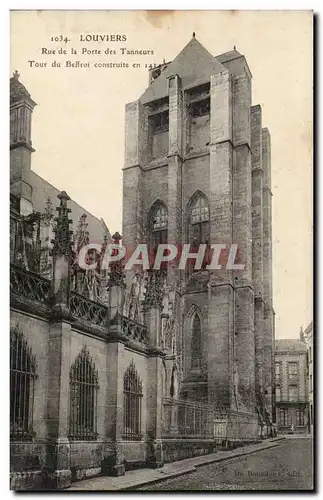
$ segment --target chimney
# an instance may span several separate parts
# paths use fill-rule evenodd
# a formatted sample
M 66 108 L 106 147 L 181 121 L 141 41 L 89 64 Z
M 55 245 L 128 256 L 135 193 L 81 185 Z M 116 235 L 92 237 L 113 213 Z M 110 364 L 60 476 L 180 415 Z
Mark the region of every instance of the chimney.
M 301 327 L 300 330 L 300 340 L 301 342 L 305 342 L 304 334 L 303 329 L 303 327 Z

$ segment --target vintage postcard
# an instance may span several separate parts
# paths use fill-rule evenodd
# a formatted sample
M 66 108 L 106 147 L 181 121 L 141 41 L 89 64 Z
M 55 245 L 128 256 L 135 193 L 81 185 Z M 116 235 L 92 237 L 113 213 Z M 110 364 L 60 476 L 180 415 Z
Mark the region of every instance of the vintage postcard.
M 314 487 L 313 461 L 314 389 L 312 299 L 313 15 L 312 11 L 12 11 L 10 33 L 10 488 L 14 490 L 119 491 L 238 491 L 311 491 Z

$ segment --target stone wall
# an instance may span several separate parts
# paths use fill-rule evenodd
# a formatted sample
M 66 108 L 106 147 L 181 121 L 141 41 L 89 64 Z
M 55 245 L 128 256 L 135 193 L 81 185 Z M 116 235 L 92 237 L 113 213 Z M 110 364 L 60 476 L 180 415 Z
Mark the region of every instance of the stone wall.
M 215 440 L 180 439 L 172 439 L 170 440 L 163 440 L 163 451 L 164 459 L 165 463 L 171 462 L 188 458 L 209 454 L 214 452 L 218 449 L 214 441 Z

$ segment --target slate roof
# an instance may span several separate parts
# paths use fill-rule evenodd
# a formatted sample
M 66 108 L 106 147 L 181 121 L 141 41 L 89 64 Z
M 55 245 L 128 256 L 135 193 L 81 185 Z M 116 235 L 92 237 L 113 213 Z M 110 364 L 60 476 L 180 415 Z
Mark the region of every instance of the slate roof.
M 287 352 L 285 351 L 294 352 L 307 352 L 307 347 L 305 343 L 297 339 L 277 339 L 279 340 L 275 340 L 275 347 L 276 353 L 280 351 L 282 351 Z
M 146 90 L 140 99 L 142 104 L 148 103 L 154 100 L 168 96 L 168 82 L 167 77 L 178 74 L 181 79 L 183 89 L 197 86 L 206 82 L 213 75 L 225 71 L 226 69 L 217 58 L 214 58 L 201 44 L 194 36 L 190 41 L 160 75 Z
M 223 63 L 234 59 L 240 57 L 244 57 L 243 55 L 239 53 L 236 49 L 233 49 L 233 50 L 226 52 L 215 57 L 221 63 Z
M 32 196 L 33 210 L 37 212 L 44 213 L 47 199 L 50 198 L 55 211 L 59 203 L 57 196 L 61 191 L 33 171 L 29 170 L 28 180 L 33 189 Z M 74 221 L 71 225 L 71 229 L 75 234 L 80 218 L 85 213 L 87 217 L 86 220 L 90 237 L 90 241 L 96 243 L 102 243 L 105 235 L 109 240 L 111 236 L 103 219 L 99 219 L 86 210 L 73 200 L 71 199 L 68 204 L 71 211 L 70 218 Z M 10 104 L 13 104 L 17 101 L 24 99 L 28 100 L 32 105 L 36 104 L 31 98 L 30 94 L 25 87 L 20 81 L 18 71 L 15 71 L 10 81 Z
M 73 200 L 71 199 L 68 203 L 68 207 L 71 208 L 70 218 L 74 221 L 73 222 L 70 227 L 74 234 L 77 228 L 80 217 L 85 213 L 87 216 L 86 221 L 88 224 L 88 229 L 91 242 L 98 243 L 102 243 L 105 234 L 110 239 L 110 234 L 108 229 L 103 220 L 104 219 L 99 219 L 86 210 Z M 33 171 L 30 171 L 29 176 L 29 182 L 33 188 L 32 201 L 34 210 L 44 214 L 46 200 L 50 197 L 56 215 L 56 207 L 60 204 L 57 195 L 61 192 L 59 190 Z

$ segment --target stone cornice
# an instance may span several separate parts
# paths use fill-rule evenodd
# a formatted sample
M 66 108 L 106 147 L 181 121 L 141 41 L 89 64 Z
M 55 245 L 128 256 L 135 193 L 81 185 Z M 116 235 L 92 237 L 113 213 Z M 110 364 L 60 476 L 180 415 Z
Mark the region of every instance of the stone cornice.
M 10 308 L 18 311 L 19 312 L 24 312 L 32 316 L 39 317 L 44 320 L 49 320 L 50 316 L 50 310 L 49 306 L 38 301 L 30 299 L 21 295 L 18 295 L 14 293 L 10 293 Z
M 25 297 L 11 293 L 10 296 L 10 310 L 20 313 L 23 313 L 31 317 L 47 322 L 49 321 L 50 313 L 50 309 L 48 306 L 37 301 L 34 301 Z
M 236 143 L 234 144 L 234 148 L 236 149 L 240 147 L 247 147 L 247 148 L 251 154 L 252 156 L 252 151 L 250 145 L 247 141 L 243 141 L 243 142 Z
M 182 163 L 183 161 L 183 159 L 180 153 L 178 152 L 171 152 L 173 153 L 169 153 L 167 156 L 168 159 L 170 159 L 174 157 L 178 158 Z
M 133 165 L 126 166 L 122 168 L 123 171 L 128 170 L 135 168 L 139 168 L 143 173 L 144 171 L 143 167 L 139 164 L 135 164 Z
M 35 152 L 35 150 L 31 145 L 31 144 L 26 141 L 18 141 L 20 142 L 15 142 L 10 144 L 10 150 L 13 150 L 19 148 L 24 148 L 31 152 Z
M 263 191 L 268 191 L 269 192 L 272 197 L 273 195 L 273 194 L 271 190 L 268 186 L 263 186 Z

